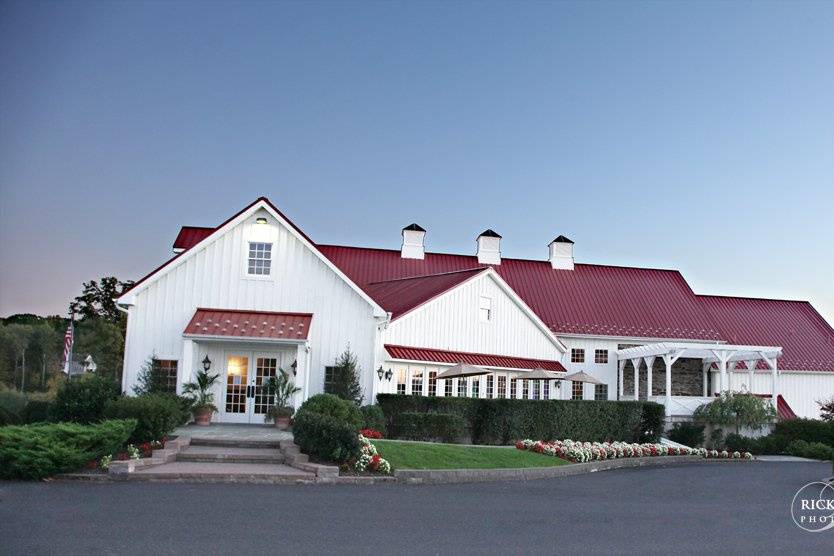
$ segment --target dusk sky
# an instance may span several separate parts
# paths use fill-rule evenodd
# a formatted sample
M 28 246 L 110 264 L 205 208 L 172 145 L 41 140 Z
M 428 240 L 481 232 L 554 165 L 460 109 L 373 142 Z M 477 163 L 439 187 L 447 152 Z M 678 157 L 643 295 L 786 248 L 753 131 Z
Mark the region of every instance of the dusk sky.
M 546 244 L 559 233 L 573 238 L 578 262 L 680 269 L 697 293 L 807 299 L 832 323 L 834 316 L 834 2 L 643 3 L 392 3 L 139 3 L 3 2 L 0 6 L 0 317 L 14 313 L 63 314 L 84 281 L 108 275 L 137 280 L 168 258 L 180 225 L 216 225 L 261 195 L 267 196 L 317 242 L 399 248 L 401 227 L 415 221 L 427 229 L 430 251 L 475 253 L 475 236 L 487 227 L 502 233 L 504 257 L 546 259 Z

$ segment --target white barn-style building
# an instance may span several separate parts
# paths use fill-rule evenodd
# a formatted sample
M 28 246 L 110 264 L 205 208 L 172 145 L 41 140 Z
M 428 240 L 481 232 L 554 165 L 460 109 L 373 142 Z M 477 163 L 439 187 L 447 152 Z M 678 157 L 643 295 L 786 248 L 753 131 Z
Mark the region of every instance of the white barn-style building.
M 308 396 L 324 391 L 336 371 L 334 361 L 348 347 L 357 355 L 367 404 L 379 393 L 548 399 L 652 399 L 664 404 L 671 419 L 688 417 L 697 406 L 723 390 L 747 391 L 772 398 L 782 416 L 819 417 L 817 400 L 834 394 L 834 329 L 806 302 L 696 295 L 678 271 L 575 263 L 572 242 L 561 235 L 550 243 L 545 261 L 503 258 L 500 235 L 490 229 L 477 236 L 475 255 L 438 254 L 425 251 L 426 231 L 415 223 L 403 229 L 400 250 L 317 244 L 266 198 L 260 198 L 215 228 L 183 227 L 174 243 L 174 257 L 140 280 L 116 301 L 128 316 L 123 379 L 123 390 L 131 392 L 143 364 L 153 355 L 177 392 L 207 360 L 222 379 L 215 390 L 220 422 L 261 423 L 268 403 L 259 385 L 279 368 L 292 372 L 301 390 L 294 401 L 297 407 Z M 482 367 L 488 374 L 444 380 L 437 375 L 460 362 Z M 559 379 L 581 371 L 598 383 L 567 380 L 522 380 L 534 369 L 550 370 Z

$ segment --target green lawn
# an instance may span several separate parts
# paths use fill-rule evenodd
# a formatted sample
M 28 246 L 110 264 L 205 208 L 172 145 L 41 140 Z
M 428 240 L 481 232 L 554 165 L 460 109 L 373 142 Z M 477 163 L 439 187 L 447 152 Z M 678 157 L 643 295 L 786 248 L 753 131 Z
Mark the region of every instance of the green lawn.
M 510 448 L 471 446 L 465 446 L 450 444 L 420 443 L 389 440 L 373 440 L 373 444 L 377 447 L 380 456 L 388 460 L 394 469 L 484 469 L 546 467 L 562 465 L 570 463 L 562 459 Z

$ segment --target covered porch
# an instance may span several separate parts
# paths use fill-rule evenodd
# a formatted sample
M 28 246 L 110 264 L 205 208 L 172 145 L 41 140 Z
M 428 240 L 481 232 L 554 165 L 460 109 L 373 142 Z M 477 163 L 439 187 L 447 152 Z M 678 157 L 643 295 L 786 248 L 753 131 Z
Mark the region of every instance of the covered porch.
M 669 420 L 691 416 L 697 407 L 712 400 L 715 394 L 733 390 L 768 395 L 776 408 L 779 391 L 778 386 L 779 372 L 777 362 L 782 353 L 782 347 L 700 343 L 692 342 L 664 342 L 624 348 L 617 351 L 618 363 L 618 387 L 619 399 L 648 400 L 664 404 Z M 754 376 L 763 372 L 770 374 L 770 392 L 751 392 Z

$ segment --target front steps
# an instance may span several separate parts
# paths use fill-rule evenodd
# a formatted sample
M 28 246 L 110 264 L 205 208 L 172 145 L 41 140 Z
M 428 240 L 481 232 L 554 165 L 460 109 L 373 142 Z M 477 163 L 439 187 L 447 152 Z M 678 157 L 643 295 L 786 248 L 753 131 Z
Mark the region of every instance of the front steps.
M 267 447 L 232 447 L 224 446 L 196 445 L 192 443 L 177 454 L 176 462 L 228 463 L 266 463 L 281 464 L 285 462 L 284 454 L 278 449 Z

